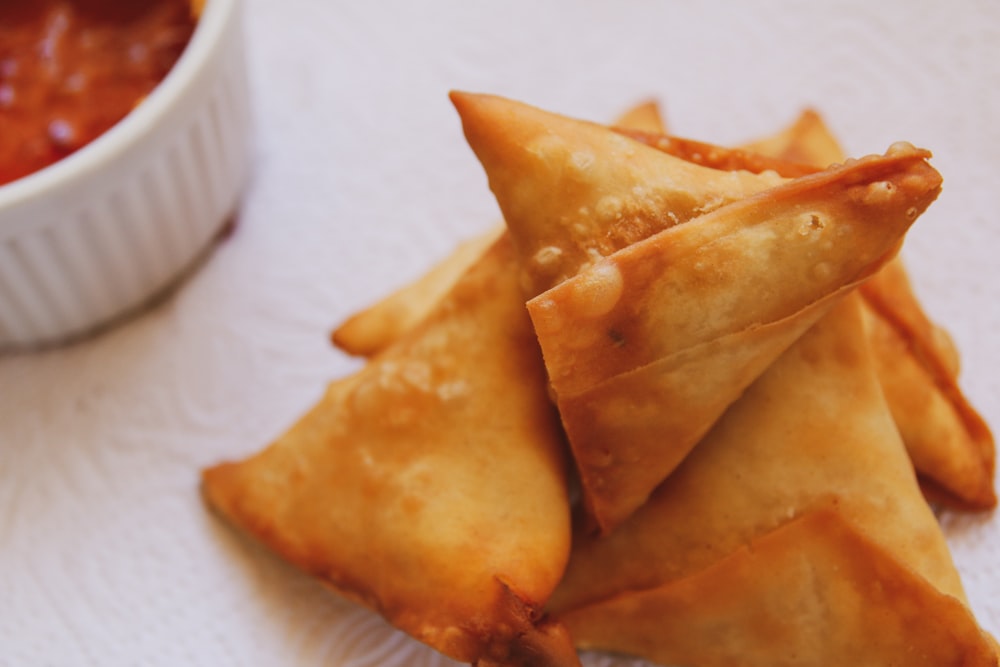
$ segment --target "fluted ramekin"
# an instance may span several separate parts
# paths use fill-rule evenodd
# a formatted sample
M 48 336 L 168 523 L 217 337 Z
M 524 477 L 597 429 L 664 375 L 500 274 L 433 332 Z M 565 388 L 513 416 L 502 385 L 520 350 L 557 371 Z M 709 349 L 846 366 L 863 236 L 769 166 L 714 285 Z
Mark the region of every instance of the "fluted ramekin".
M 239 0 L 207 0 L 187 48 L 159 86 L 117 125 L 72 155 L 37 172 L 0 187 L 0 351 L 26 349 L 62 343 L 93 332 L 133 313 L 170 288 L 208 252 L 235 211 L 248 172 L 249 102 Z

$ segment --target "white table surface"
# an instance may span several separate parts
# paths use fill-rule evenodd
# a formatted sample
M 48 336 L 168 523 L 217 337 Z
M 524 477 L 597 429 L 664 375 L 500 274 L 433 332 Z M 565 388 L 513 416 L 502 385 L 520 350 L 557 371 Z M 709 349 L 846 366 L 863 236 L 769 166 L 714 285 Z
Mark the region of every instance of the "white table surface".
M 320 0 L 247 0 L 245 16 L 255 121 L 253 175 L 235 232 L 167 302 L 100 337 L 59 350 L 0 358 L 0 665 L 434 665 L 448 663 L 230 532 L 205 510 L 196 488 L 201 467 L 258 450 L 310 405 L 328 381 L 359 366 L 330 347 L 326 334 L 342 318 L 423 271 L 460 241 L 491 225 L 500 214 L 446 96 L 449 88 L 498 93 L 580 117 L 607 121 L 633 102 L 655 95 L 675 133 L 719 143 L 738 142 L 773 132 L 809 104 L 820 109 L 851 154 L 880 152 L 900 138 L 930 148 L 945 179 L 944 194 L 912 230 L 904 251 L 929 312 L 952 332 L 964 356 L 962 386 L 990 423 L 1000 427 L 1000 374 L 998 370 L 1000 206 L 1000 5 L 986 0 L 963 2 L 754 2 L 410 2 L 352 3 Z M 1000 635 L 1000 518 L 948 515 L 942 521 L 982 626 Z M 611 658 L 587 656 L 588 664 L 611 664 Z

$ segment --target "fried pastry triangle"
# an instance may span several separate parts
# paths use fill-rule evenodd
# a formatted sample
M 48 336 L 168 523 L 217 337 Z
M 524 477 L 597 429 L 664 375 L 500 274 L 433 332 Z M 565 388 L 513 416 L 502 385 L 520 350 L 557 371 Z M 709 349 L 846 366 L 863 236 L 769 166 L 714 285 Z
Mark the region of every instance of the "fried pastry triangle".
M 771 365 L 642 507 L 606 538 L 578 531 L 566 575 L 549 604 L 552 612 L 566 624 L 578 645 L 637 654 L 665 664 L 719 665 L 940 664 L 996 664 L 993 649 L 972 618 L 940 528 L 924 500 L 878 384 L 863 333 L 859 299 L 853 294 L 842 300 Z M 967 655 L 970 663 L 942 659 Z
M 599 125 L 569 118 L 500 97 L 456 92 L 450 94 L 461 119 L 467 140 L 483 166 L 521 259 L 527 296 L 533 296 L 570 277 L 597 260 L 657 232 L 779 183 L 784 179 L 772 172 L 757 174 L 741 171 L 722 171 L 701 166 L 663 152 Z
M 938 194 L 941 176 L 924 161 L 928 153 L 900 144 L 884 156 L 873 156 L 812 176 L 807 176 L 728 205 L 620 250 L 527 303 L 580 474 L 584 501 L 601 531 L 607 532 L 642 504 L 655 486 L 669 474 L 742 391 L 832 304 L 832 300 L 868 277 L 891 257 L 907 228 Z
M 564 633 L 541 617 L 541 609 L 562 574 L 568 554 L 570 536 L 565 447 L 558 420 L 548 399 L 544 370 L 514 271 L 502 270 L 515 262 L 509 241 L 501 238 L 458 282 L 426 320 L 352 376 L 331 384 L 321 402 L 268 448 L 246 461 L 219 465 L 204 472 L 203 487 L 207 499 L 223 516 L 284 558 L 344 594 L 376 610 L 396 626 L 454 659 L 485 665 L 578 665 L 578 660 Z
M 918 474 L 926 496 L 934 502 L 953 509 L 984 510 L 994 508 L 997 502 L 994 486 L 995 446 L 992 433 L 962 392 L 957 380 L 959 365 L 958 353 L 948 333 L 930 320 L 913 291 L 901 258 L 897 257 L 860 287 L 866 301 L 866 329 L 875 353 L 877 371 L 893 416 Z M 841 147 L 818 113 L 807 109 L 793 125 L 775 135 L 744 147 L 785 159 L 797 159 L 823 166 L 845 159 Z

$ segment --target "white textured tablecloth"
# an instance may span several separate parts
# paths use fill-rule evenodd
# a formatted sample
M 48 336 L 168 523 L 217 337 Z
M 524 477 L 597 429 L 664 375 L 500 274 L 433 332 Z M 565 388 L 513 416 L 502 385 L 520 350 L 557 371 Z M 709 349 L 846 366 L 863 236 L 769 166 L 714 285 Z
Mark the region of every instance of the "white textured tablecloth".
M 911 232 L 904 252 L 930 314 L 950 329 L 964 356 L 963 387 L 990 423 L 1000 428 L 1000 383 L 998 371 L 1000 205 L 1000 4 L 993 2 L 689 2 L 350 2 L 247 0 L 246 25 L 255 120 L 254 172 L 236 232 L 175 295 L 149 312 L 95 339 L 58 351 L 0 358 L 0 665 L 435 665 L 449 662 L 384 626 L 374 615 L 340 599 L 229 531 L 205 510 L 196 488 L 201 467 L 256 451 L 307 408 L 329 380 L 358 366 L 328 345 L 327 333 L 342 318 L 423 271 L 458 241 L 490 226 L 500 214 L 446 96 L 450 88 L 499 93 L 576 116 L 606 121 L 642 97 L 658 96 L 675 133 L 720 143 L 744 141 L 777 130 L 808 104 L 820 109 L 851 154 L 879 153 L 900 138 L 930 148 L 945 179 L 944 193 Z M 1000 636 L 1000 517 L 946 515 L 943 522 L 975 611 L 984 627 Z M 612 658 L 588 656 L 592 665 Z

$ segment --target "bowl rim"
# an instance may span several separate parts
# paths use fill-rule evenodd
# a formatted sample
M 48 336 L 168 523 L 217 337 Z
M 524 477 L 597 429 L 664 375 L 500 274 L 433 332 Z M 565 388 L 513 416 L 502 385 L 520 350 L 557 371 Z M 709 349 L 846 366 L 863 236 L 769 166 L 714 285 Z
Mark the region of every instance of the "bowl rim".
M 203 66 L 210 61 L 218 42 L 222 39 L 239 0 L 207 0 L 197 21 L 192 37 L 177 61 L 164 78 L 140 103 L 113 126 L 74 153 L 25 176 L 0 186 L 0 229 L 4 224 L 3 215 L 6 211 L 51 194 L 61 188 L 88 177 L 132 146 L 139 142 L 156 127 L 157 123 L 182 101 L 188 88 L 197 78 Z

